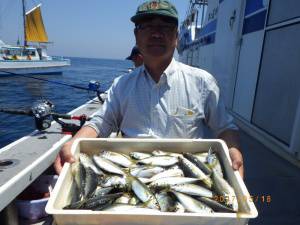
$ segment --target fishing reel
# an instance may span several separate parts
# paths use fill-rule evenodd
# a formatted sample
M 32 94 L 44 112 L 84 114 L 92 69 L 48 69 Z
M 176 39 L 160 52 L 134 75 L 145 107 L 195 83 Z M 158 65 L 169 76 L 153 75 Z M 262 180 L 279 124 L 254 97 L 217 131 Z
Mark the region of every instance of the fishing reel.
M 0 112 L 8 113 L 11 114 L 31 116 L 34 117 L 36 128 L 40 131 L 46 130 L 47 129 L 51 127 L 51 125 L 52 121 L 56 121 L 60 125 L 62 129 L 62 133 L 68 134 L 75 135 L 78 130 L 83 126 L 86 121 L 90 120 L 90 117 L 88 117 L 84 114 L 83 114 L 79 116 L 74 116 L 67 114 L 63 114 L 55 113 L 54 110 L 55 106 L 54 104 L 47 100 L 40 100 L 42 101 L 37 101 L 31 108 L 30 110 L 3 109 L 0 108 Z M 62 120 L 62 119 L 67 120 L 76 120 L 80 121 L 79 125 L 74 123 L 67 123 Z
M 52 117 L 51 119 L 53 109 L 55 108 L 54 104 L 47 100 L 43 100 L 35 103 L 31 109 L 32 114 L 35 120 L 35 124 L 37 129 L 39 130 L 43 130 L 48 129 L 51 125 Z
M 101 86 L 99 81 L 91 80 L 89 83 L 88 87 L 89 91 L 97 92 L 96 93 L 96 94 L 100 102 L 103 104 L 104 102 L 103 98 L 99 95 L 104 92 L 100 90 L 100 86 Z

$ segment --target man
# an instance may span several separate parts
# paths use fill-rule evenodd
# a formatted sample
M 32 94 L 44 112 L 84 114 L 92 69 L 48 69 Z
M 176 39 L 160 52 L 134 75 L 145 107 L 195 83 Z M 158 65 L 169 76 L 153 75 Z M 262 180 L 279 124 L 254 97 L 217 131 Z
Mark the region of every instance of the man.
M 124 75 L 116 79 L 109 91 L 108 97 L 103 106 L 90 122 L 85 125 L 72 139 L 64 145 L 56 160 L 55 165 L 56 170 L 60 171 L 63 161 L 74 162 L 70 149 L 74 139 L 81 137 L 108 137 L 110 133 L 120 129 L 122 133 L 126 137 L 182 138 L 201 138 L 205 137 L 204 131 L 207 126 L 214 133 L 215 137 L 223 139 L 227 143 L 234 168 L 243 176 L 243 160 L 239 145 L 237 128 L 232 122 L 232 117 L 226 113 L 215 79 L 206 71 L 188 66 L 173 59 L 173 54 L 177 44 L 178 30 L 178 17 L 176 8 L 169 1 L 151 1 L 146 2 L 139 6 L 136 13 L 130 20 L 135 23 L 134 35 L 135 33 L 136 43 L 144 58 L 144 64 L 136 69 L 132 73 Z
M 137 46 L 134 46 L 132 49 L 130 56 L 129 56 L 125 59 L 133 61 L 134 65 L 136 68 L 142 65 L 143 63 L 143 57 L 139 50 Z

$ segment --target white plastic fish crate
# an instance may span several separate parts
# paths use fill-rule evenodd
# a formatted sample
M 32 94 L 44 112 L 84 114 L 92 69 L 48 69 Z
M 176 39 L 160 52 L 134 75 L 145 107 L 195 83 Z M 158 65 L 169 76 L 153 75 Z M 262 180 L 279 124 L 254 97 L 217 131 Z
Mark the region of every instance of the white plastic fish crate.
M 228 181 L 234 189 L 239 202 L 239 209 L 238 213 L 185 213 L 159 212 L 155 213 L 131 212 L 118 212 L 83 210 L 64 210 L 63 207 L 70 203 L 72 192 L 74 188 L 73 178 L 71 172 L 71 168 L 69 163 L 65 164 L 46 207 L 46 213 L 52 214 L 57 225 L 120 225 L 151 225 L 155 224 L 168 225 L 243 225 L 248 223 L 249 219 L 257 217 L 258 214 L 254 204 L 250 200 L 250 195 L 245 185 L 238 172 L 231 169 L 231 162 L 226 144 L 222 140 L 216 139 L 133 139 L 118 138 L 98 139 L 79 139 L 75 141 L 72 147 L 72 153 L 77 154 L 81 152 L 91 155 L 99 153 L 102 149 L 120 152 L 127 154 L 132 151 L 149 152 L 159 149 L 164 151 L 179 152 L 206 152 L 211 146 L 214 151 L 218 153 L 219 158 L 223 165 Z

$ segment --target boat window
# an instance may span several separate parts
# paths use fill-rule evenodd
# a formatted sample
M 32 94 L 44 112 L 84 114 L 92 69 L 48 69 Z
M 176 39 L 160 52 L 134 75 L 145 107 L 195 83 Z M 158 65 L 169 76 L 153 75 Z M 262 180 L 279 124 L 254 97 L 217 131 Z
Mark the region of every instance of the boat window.
M 300 41 L 300 23 L 296 23 L 291 25 L 267 31 L 265 35 L 264 46 L 262 56 L 261 65 L 257 87 L 253 112 L 252 121 L 254 124 L 267 132 L 277 138 L 285 144 L 290 145 L 293 137 L 293 128 L 297 122 L 297 112 L 299 112 L 300 80 L 299 72 L 300 70 L 299 60 L 300 56 Z
M 25 55 L 25 56 L 29 54 L 29 50 L 27 49 L 23 49 L 23 54 L 21 55 Z
M 9 55 L 21 55 L 21 50 L 19 49 L 10 49 L 8 50 L 7 50 L 6 54 Z
M 286 21 L 290 19 L 299 18 L 300 16 L 300 2 L 299 0 L 295 0 L 283 1 L 285 2 L 278 0 L 272 0 L 271 4 L 270 5 L 268 22 L 268 26 L 278 23 Z

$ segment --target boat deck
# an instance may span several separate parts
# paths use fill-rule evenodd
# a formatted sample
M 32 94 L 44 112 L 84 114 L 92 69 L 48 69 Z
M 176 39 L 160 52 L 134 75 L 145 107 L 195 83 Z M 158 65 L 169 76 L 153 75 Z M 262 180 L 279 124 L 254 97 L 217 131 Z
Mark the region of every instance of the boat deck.
M 247 134 L 241 131 L 241 142 L 244 153 L 245 173 L 245 182 L 249 191 L 252 195 L 259 214 L 258 218 L 250 220 L 249 225 L 296 225 L 300 224 L 300 196 L 298 192 L 300 189 L 300 169 L 277 155 Z M 25 137 L 0 150 L 0 160 L 19 157 L 24 159 L 12 170 L 0 168 L 0 211 L 7 205 L 38 176 L 51 165 L 62 144 L 71 137 L 68 135 L 60 135 L 58 124 L 53 124 L 47 132 L 43 133 L 33 133 L 30 138 Z M 71 112 L 71 114 L 78 115 L 84 113 L 90 116 L 100 106 L 96 103 L 89 102 L 89 103 Z M 52 219 L 49 217 L 37 222 L 30 222 L 22 220 L 20 224 L 25 225 L 45 225 L 52 224 Z M 39 147 L 33 149 L 32 146 Z
M 287 161 L 281 158 L 257 141 L 245 133 L 242 133 L 241 138 L 241 143 L 244 151 L 245 175 L 245 183 L 249 191 L 253 196 L 254 201 L 258 211 L 258 217 L 250 221 L 249 225 L 300 225 L 300 196 L 299 192 L 300 188 L 300 169 Z M 266 199 L 269 194 L 272 200 L 268 203 Z M 263 203 L 262 196 L 266 196 Z

